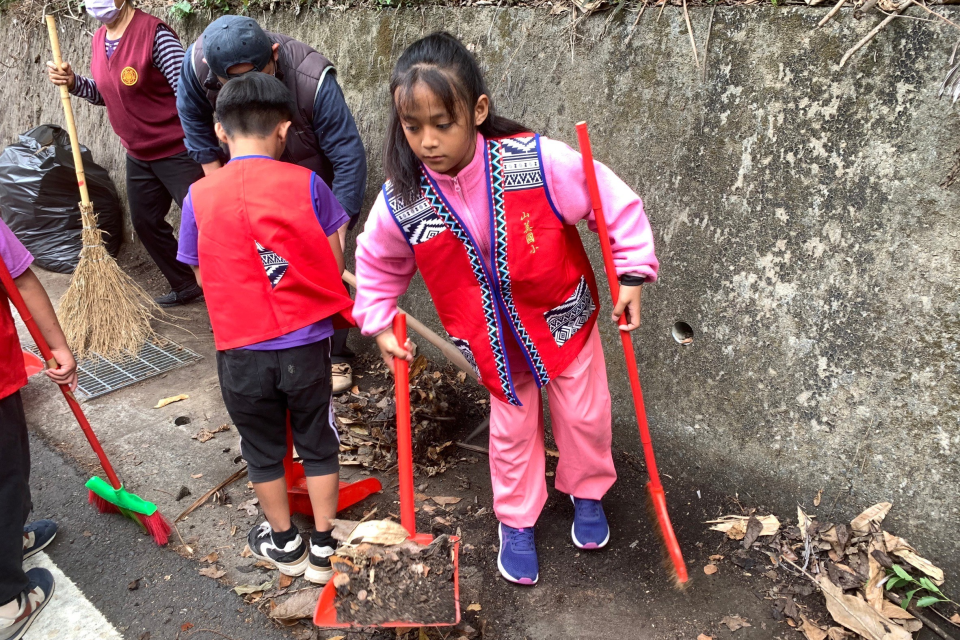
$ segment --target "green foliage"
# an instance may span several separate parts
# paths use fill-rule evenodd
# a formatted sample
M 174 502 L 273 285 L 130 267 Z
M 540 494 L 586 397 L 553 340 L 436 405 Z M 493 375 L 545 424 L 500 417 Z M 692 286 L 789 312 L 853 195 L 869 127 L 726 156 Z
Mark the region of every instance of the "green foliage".
M 917 593 L 925 590 L 928 594 L 918 598 L 914 603 L 918 608 L 929 607 L 940 602 L 958 604 L 946 597 L 938 587 L 928 577 L 914 578 L 901 566 L 895 564 L 888 572 L 889 576 L 884 587 L 889 591 L 899 587 L 905 587 L 909 588 L 901 598 L 901 607 L 906 610 Z
M 170 6 L 168 10 L 170 15 L 174 18 L 179 19 L 183 19 L 195 12 L 193 6 L 189 0 L 179 0 L 179 1 Z

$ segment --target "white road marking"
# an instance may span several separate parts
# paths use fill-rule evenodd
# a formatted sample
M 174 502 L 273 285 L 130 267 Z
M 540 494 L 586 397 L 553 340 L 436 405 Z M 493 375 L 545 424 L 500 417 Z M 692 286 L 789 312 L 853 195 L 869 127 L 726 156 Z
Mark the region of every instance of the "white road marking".
M 39 567 L 49 570 L 53 575 L 55 583 L 55 591 L 52 599 L 41 612 L 24 637 L 24 640 L 52 640 L 56 639 L 85 640 L 123 640 L 122 636 L 94 605 L 86 598 L 80 590 L 54 563 L 45 552 L 41 552 L 24 561 L 24 569 Z

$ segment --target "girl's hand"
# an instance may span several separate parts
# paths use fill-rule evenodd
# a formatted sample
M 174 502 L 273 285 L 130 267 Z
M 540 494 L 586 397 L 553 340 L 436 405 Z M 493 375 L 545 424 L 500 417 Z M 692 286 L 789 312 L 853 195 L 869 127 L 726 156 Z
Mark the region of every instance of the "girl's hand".
M 633 331 L 640 326 L 641 299 L 642 289 L 642 285 L 632 286 L 621 285 L 619 291 L 619 298 L 616 306 L 613 311 L 612 317 L 613 321 L 619 323 L 619 329 L 623 331 Z
M 77 385 L 77 364 L 72 354 L 69 349 L 63 348 L 58 349 L 50 348 L 59 366 L 55 369 L 49 369 L 45 370 L 46 375 L 57 384 L 62 385 L 68 385 L 71 391 L 75 390 Z
M 415 346 L 409 338 L 401 349 L 391 327 L 378 334 L 375 338 L 383 359 L 390 371 L 394 371 L 394 358 L 400 358 L 409 362 L 412 362 L 414 358 L 413 353 Z
M 59 70 L 54 62 L 48 60 L 47 65 L 48 77 L 53 84 L 59 86 L 66 85 L 69 91 L 73 91 L 75 87 L 76 81 L 75 75 L 69 63 L 63 61 Z

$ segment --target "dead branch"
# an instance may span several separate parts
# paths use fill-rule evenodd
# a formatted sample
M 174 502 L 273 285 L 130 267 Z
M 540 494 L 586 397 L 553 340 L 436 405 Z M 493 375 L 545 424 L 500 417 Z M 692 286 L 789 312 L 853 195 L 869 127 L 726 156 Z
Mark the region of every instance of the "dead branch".
M 711 10 L 706 38 L 704 46 L 704 54 L 702 74 L 702 81 L 705 81 L 707 68 L 707 57 L 714 16 L 716 9 L 716 5 L 713 6 Z
M 834 6 L 818 24 L 816 28 L 819 28 L 823 26 L 836 15 L 844 4 L 845 4 L 846 0 L 839 0 Z
M 220 483 L 209 490 L 199 498 L 185 510 L 174 519 L 174 523 L 178 522 L 191 513 L 209 499 L 213 494 L 246 475 L 247 471 L 247 467 L 245 466 L 233 474 L 225 480 Z
M 894 13 L 889 16 L 881 22 L 862 39 L 844 54 L 840 61 L 838 68 L 842 69 L 851 56 L 868 43 L 888 24 L 893 21 L 896 17 L 912 5 L 915 4 L 915 0 L 908 0 L 905 4 Z
M 687 6 L 687 0 L 683 0 L 683 8 L 684 16 L 687 27 L 695 63 L 696 66 L 699 70 L 700 64 L 699 59 L 694 36 Z
M 471 451 L 484 454 L 489 456 L 489 450 L 486 448 L 461 442 L 457 442 L 456 445 L 460 448 Z
M 912 615 L 937 635 L 945 640 L 952 640 L 952 636 L 948 634 L 941 628 L 921 612 L 920 609 L 911 604 L 906 607 L 906 611 Z M 895 604 L 901 605 L 902 600 L 900 596 L 884 589 L 884 594 L 886 598 Z
M 950 20 L 944 16 L 930 9 L 924 4 L 919 2 L 915 2 L 914 4 L 919 7 L 954 27 L 960 30 L 960 25 Z M 956 46 L 954 49 L 954 55 L 956 52 Z
M 624 42 L 624 46 L 628 46 L 633 36 L 638 23 L 644 12 L 646 5 L 646 1 L 644 1 L 630 29 L 627 37 Z
M 862 18 L 864 14 L 865 14 L 878 4 L 878 0 L 866 0 L 862 6 L 854 10 L 854 18 L 858 20 Z

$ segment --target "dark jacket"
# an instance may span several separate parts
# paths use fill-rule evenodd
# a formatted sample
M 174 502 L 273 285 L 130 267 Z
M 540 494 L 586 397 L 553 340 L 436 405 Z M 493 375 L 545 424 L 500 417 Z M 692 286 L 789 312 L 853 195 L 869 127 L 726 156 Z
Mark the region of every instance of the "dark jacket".
M 340 203 L 352 218 L 360 212 L 366 177 L 366 158 L 359 132 L 335 78 L 335 70 L 330 61 L 305 44 L 280 34 L 268 33 L 272 41 L 280 45 L 276 75 L 290 90 L 296 102 L 296 108 L 285 152 L 280 159 L 312 169 L 329 185 Z M 182 67 L 178 88 L 177 107 L 184 130 L 187 150 L 194 159 L 201 163 L 224 160 L 226 155 L 219 145 L 213 130 L 215 103 L 221 84 L 203 60 L 202 36 L 187 51 L 186 63 Z

